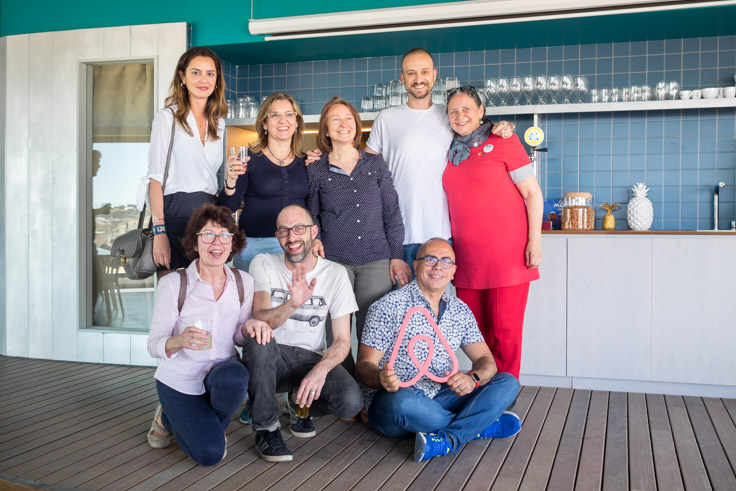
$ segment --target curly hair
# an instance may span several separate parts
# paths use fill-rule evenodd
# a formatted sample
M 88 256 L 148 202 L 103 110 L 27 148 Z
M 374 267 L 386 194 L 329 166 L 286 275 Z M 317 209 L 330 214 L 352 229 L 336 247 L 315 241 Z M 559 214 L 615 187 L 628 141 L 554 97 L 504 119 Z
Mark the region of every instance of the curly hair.
M 207 204 L 196 210 L 188 221 L 185 233 L 181 240 L 184 251 L 187 257 L 192 260 L 198 257 L 198 253 L 196 249 L 198 242 L 198 233 L 210 222 L 226 229 L 233 234 L 232 249 L 227 261 L 229 262 L 233 257 L 245 248 L 247 242 L 244 232 L 238 229 L 238 227 L 229 208 L 212 204 Z
M 197 46 L 189 49 L 181 56 L 177 64 L 165 104 L 167 106 L 177 106 L 175 117 L 181 127 L 192 137 L 193 132 L 186 120 L 190 110 L 188 89 L 182 83 L 182 76 L 193 59 L 200 56 L 212 59 L 215 65 L 217 76 L 217 81 L 214 91 L 208 98 L 205 109 L 208 126 L 207 134 L 210 140 L 215 141 L 219 139 L 218 132 L 218 121 L 227 115 L 228 108 L 225 96 L 225 84 L 220 57 L 209 48 L 204 46 Z

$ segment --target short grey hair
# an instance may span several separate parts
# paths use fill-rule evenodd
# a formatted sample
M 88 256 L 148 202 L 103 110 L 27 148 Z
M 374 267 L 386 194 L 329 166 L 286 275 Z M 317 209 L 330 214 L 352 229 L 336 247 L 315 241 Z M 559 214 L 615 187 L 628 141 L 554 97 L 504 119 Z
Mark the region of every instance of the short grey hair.
M 451 244 L 450 241 L 442 237 L 434 237 L 429 239 L 422 243 L 417 252 L 417 257 L 421 257 L 420 254 L 426 246 L 435 241 L 441 241 L 445 243 L 452 249 L 454 254 L 454 249 Z M 416 262 L 416 257 L 415 260 Z

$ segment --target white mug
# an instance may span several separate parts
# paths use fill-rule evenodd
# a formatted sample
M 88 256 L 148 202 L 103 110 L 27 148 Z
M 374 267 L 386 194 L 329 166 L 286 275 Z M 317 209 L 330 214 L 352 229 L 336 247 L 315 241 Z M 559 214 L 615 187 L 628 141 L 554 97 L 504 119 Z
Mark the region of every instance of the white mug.
M 729 86 L 724 88 L 723 89 L 723 97 L 728 98 L 732 98 L 736 96 L 736 86 Z
M 679 92 L 680 99 L 685 100 L 690 99 L 691 95 L 692 94 L 690 90 L 683 90 Z
M 692 99 L 696 99 L 694 100 L 700 99 L 702 94 L 701 90 L 697 89 L 692 91 Z

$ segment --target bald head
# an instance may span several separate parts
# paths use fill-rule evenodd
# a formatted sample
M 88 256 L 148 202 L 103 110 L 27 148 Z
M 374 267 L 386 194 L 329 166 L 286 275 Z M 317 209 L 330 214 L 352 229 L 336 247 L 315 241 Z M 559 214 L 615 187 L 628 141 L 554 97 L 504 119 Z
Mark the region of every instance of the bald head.
M 417 253 L 416 257 L 423 257 L 425 254 L 428 247 L 436 243 L 441 246 L 447 246 L 442 249 L 448 250 L 452 254 L 447 256 L 454 260 L 454 251 L 449 241 L 443 238 L 439 237 L 435 237 L 428 240 L 423 243 L 420 247 Z
M 313 223 L 311 212 L 306 207 L 295 204 L 285 206 L 280 212 L 277 217 L 276 224 L 277 228 L 282 225 L 287 221 L 291 222 L 295 219 L 300 223 L 306 225 Z

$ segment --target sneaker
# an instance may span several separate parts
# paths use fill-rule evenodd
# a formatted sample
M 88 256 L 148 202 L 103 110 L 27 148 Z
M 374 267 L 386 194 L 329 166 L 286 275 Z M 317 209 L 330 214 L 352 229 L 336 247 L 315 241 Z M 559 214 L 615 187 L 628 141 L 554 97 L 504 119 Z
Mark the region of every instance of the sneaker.
M 270 462 L 274 462 L 293 461 L 293 456 L 285 443 L 279 429 L 272 431 L 262 430 L 256 431 L 255 440 L 255 445 L 258 452 L 263 459 Z
M 240 414 L 239 420 L 241 423 L 247 425 L 252 424 L 252 419 L 250 415 L 251 411 L 251 402 L 249 398 Z
M 516 434 L 521 430 L 522 424 L 520 418 L 514 412 L 508 411 L 504 411 L 504 413 L 493 423 L 487 427 L 479 434 L 474 439 L 476 440 L 488 438 L 507 438 Z
M 418 432 L 415 437 L 414 461 L 419 461 L 428 460 L 437 456 L 445 456 L 452 450 L 452 446 L 445 436 L 441 434 L 424 433 Z
M 285 400 L 290 416 L 290 431 L 295 437 L 304 438 L 312 437 L 316 435 L 316 430 L 313 425 L 311 417 L 299 418 L 296 415 L 293 401 L 290 397 L 286 397 Z

